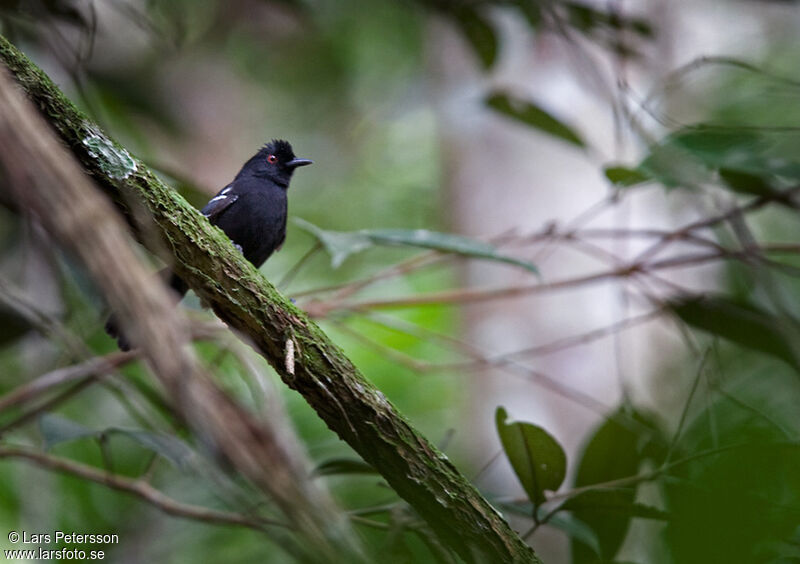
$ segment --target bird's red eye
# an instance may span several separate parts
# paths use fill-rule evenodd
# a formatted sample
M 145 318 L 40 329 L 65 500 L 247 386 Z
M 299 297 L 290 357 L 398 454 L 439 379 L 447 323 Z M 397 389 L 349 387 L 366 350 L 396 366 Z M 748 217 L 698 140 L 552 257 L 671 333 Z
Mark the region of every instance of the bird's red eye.
M 272 154 L 270 154 L 269 156 L 268 154 L 267 160 L 270 164 L 274 164 L 278 162 L 278 159 L 276 155 Z

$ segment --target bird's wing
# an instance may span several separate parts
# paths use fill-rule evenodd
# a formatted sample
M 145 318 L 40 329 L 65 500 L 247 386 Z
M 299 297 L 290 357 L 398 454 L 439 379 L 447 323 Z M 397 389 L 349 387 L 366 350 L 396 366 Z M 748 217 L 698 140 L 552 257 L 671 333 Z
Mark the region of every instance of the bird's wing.
M 238 199 L 238 195 L 231 194 L 232 184 L 227 186 L 208 202 L 204 208 L 202 208 L 201 213 L 209 219 L 213 224 L 220 214 Z

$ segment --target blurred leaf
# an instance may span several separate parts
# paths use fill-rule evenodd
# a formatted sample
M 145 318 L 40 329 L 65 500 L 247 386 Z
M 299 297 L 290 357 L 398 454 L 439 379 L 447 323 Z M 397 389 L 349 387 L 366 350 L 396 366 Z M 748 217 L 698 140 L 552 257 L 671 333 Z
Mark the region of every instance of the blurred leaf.
M 764 154 L 768 146 L 763 136 L 755 132 L 732 129 L 711 128 L 701 124 L 676 131 L 650 147 L 649 153 L 638 167 L 645 173 L 659 179 L 667 188 L 680 186 L 693 187 L 713 179 L 712 171 L 725 168 L 760 175 L 768 173 L 771 166 L 770 161 Z
M 668 520 L 670 514 L 655 507 L 632 501 L 629 489 L 598 489 L 584 492 L 570 498 L 560 506 L 558 510 L 566 510 L 614 516 L 634 517 L 658 520 Z
M 463 236 L 425 230 L 424 229 L 412 230 L 381 229 L 364 231 L 373 242 L 383 244 L 409 246 L 424 248 L 470 257 L 490 260 L 519 266 L 534 273 L 538 274 L 538 269 L 532 263 L 520 260 L 498 253 L 493 245 Z
M 101 433 L 69 419 L 53 414 L 44 414 L 38 420 L 40 432 L 44 442 L 44 449 L 49 450 L 59 444 L 89 437 L 97 438 Z
M 566 456 L 562 448 L 554 438 L 539 426 L 524 422 L 506 423 L 507 414 L 504 408 L 498 407 L 496 414 L 496 426 L 504 450 L 517 476 L 530 499 L 536 506 L 546 500 L 544 490 L 556 491 L 561 485 L 566 475 Z
M 32 327 L 26 318 L 15 311 L 0 303 L 0 347 L 12 343 L 32 329 Z
M 714 166 L 730 165 L 740 162 L 746 162 L 755 154 L 759 154 L 764 147 L 765 140 L 761 134 L 755 132 L 732 129 L 706 128 L 701 124 L 675 132 L 667 138 L 667 143 L 683 148 L 709 165 Z
M 640 170 L 619 166 L 614 166 L 604 168 L 604 173 L 607 179 L 613 184 L 618 187 L 628 187 L 647 182 L 651 180 L 649 176 Z
M 450 13 L 453 19 L 478 56 L 484 68 L 488 69 L 494 64 L 498 50 L 498 40 L 495 32 L 490 22 L 471 6 L 464 5 L 454 8 Z
M 655 415 L 639 409 L 637 409 L 630 414 L 633 421 L 639 425 L 637 448 L 641 462 L 649 461 L 658 467 L 662 464 L 667 456 L 669 440 L 665 436 L 659 425 L 657 424 Z
M 95 430 L 69 419 L 53 414 L 44 414 L 39 419 L 39 428 L 43 438 L 45 450 L 49 450 L 59 444 L 87 438 L 98 438 L 115 434 L 125 436 L 151 451 L 161 456 L 178 468 L 185 470 L 194 455 L 193 451 L 185 442 L 174 436 L 158 432 L 143 430 L 136 430 L 112 427 L 104 430 Z
M 313 224 L 300 218 L 294 218 L 294 223 L 304 230 L 315 236 L 324 247 L 331 257 L 331 263 L 333 268 L 338 268 L 344 261 L 349 256 L 367 249 L 374 245 L 371 239 L 362 231 L 347 232 L 324 230 Z
M 794 344 L 796 340 L 795 332 L 787 322 L 767 312 L 750 305 L 742 305 L 725 296 L 717 295 L 690 297 L 672 301 L 669 306 L 685 323 L 731 341 L 737 344 L 781 359 L 796 369 L 800 368 L 797 352 Z
M 701 162 L 684 149 L 666 142 L 651 146 L 650 151 L 637 168 L 644 174 L 658 180 L 667 188 L 685 187 L 692 188 L 711 178 L 711 170 Z
M 535 29 L 540 25 L 542 18 L 540 7 L 538 2 L 527 0 L 516 0 L 514 4 L 524 16 L 530 26 Z
M 331 256 L 332 267 L 337 268 L 349 256 L 367 249 L 374 245 L 408 246 L 436 250 L 441 252 L 457 254 L 464 256 L 489 260 L 520 266 L 534 273 L 539 273 L 534 264 L 499 254 L 492 245 L 466 237 L 421 229 L 414 230 L 386 229 L 363 230 L 350 232 L 324 230 L 300 218 L 295 218 L 294 222 L 300 227 L 313 235 L 320 241 Z
M 590 437 L 580 457 L 574 483 L 574 487 L 583 487 L 635 475 L 638 470 L 640 459 L 638 448 L 639 436 L 636 432 L 621 424 L 618 420 L 629 417 L 620 409 L 603 422 Z M 619 549 L 626 535 L 632 515 L 610 515 L 590 509 L 576 507 L 571 510 L 575 517 L 589 526 L 595 533 L 599 541 L 601 557 L 605 560 L 612 560 Z M 587 551 L 585 546 L 572 542 L 572 564 L 579 564 L 596 561 L 596 556 Z M 635 497 L 635 486 L 627 490 L 618 492 L 617 504 L 628 503 L 632 505 Z
M 636 18 L 627 19 L 628 23 L 628 28 L 633 31 L 644 37 L 654 38 L 656 34 L 655 30 L 649 21 L 644 19 Z
M 164 433 L 142 430 L 131 430 L 119 428 L 111 428 L 104 432 L 107 434 L 116 433 L 127 437 L 149 450 L 161 456 L 170 462 L 178 469 L 186 470 L 190 466 L 190 462 L 194 456 L 194 451 L 183 441 L 177 437 Z
M 759 196 L 772 196 L 778 192 L 761 176 L 747 172 L 728 168 L 723 168 L 719 170 L 720 177 L 724 182 L 732 191 L 743 194 L 749 194 Z
M 569 127 L 544 110 L 532 103 L 499 91 L 489 95 L 484 102 L 491 108 L 509 117 L 580 147 L 585 147 L 584 141 Z
M 601 11 L 583 3 L 573 2 L 565 2 L 570 23 L 575 27 L 585 33 L 594 31 L 598 28 L 604 28 L 615 31 L 627 30 L 632 31 L 643 37 L 651 38 L 656 34 L 648 21 L 640 18 L 630 17 L 620 14 L 617 10 Z
M 576 28 L 584 32 L 588 31 L 606 21 L 605 15 L 590 7 L 583 4 L 571 2 L 567 2 L 565 5 L 568 11 L 569 23 Z
M 547 522 L 548 525 L 559 529 L 567 533 L 572 543 L 578 542 L 592 551 L 595 556 L 595 561 L 597 561 L 596 557 L 601 554 L 600 543 L 596 534 L 589 526 L 573 516 L 561 514 L 555 514 Z
M 605 42 L 610 51 L 614 53 L 619 58 L 623 60 L 629 60 L 640 59 L 643 57 L 642 53 L 633 46 L 629 41 L 620 40 L 616 39 Z
M 732 410 L 714 410 L 717 444 L 736 447 L 711 457 L 701 457 L 670 472 L 673 479 L 662 481 L 662 492 L 672 517 L 667 524 L 663 534 L 674 562 L 684 564 L 774 562 L 792 562 L 774 560 L 779 552 L 779 543 L 786 541 L 796 545 L 800 508 L 800 446 L 794 441 L 787 442 L 784 434 L 761 423 L 758 416 L 736 407 Z M 707 411 L 696 416 L 698 420 L 681 439 L 681 451 L 686 456 L 704 453 L 710 446 Z M 787 393 L 786 388 L 770 389 L 771 394 Z M 789 407 L 796 421 L 797 402 Z M 769 401 L 774 408 L 781 402 Z M 686 449 L 692 444 L 698 449 Z
M 370 465 L 362 460 L 350 458 L 339 458 L 326 461 L 318 465 L 313 472 L 313 476 L 324 476 L 344 474 L 377 474 L 376 470 Z

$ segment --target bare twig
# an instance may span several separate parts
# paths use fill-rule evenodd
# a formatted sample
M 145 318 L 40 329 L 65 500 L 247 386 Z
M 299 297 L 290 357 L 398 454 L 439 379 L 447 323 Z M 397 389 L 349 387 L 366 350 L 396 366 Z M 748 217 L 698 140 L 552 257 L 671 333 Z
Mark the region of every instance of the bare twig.
M 270 519 L 249 517 L 241 514 L 220 511 L 179 502 L 165 495 L 145 481 L 133 479 L 99 470 L 93 467 L 50 455 L 34 450 L 14 447 L 0 446 L 0 458 L 17 458 L 26 460 L 47 469 L 76 476 L 82 479 L 98 483 L 113 489 L 135 495 L 165 513 L 173 516 L 216 524 L 244 526 L 262 532 L 271 527 L 289 527 L 286 523 Z
M 21 403 L 25 403 L 38 396 L 56 387 L 89 377 L 93 378 L 105 374 L 138 357 L 137 352 L 116 352 L 102 357 L 93 358 L 83 363 L 54 370 L 12 390 L 0 398 L 0 412 L 10 407 Z

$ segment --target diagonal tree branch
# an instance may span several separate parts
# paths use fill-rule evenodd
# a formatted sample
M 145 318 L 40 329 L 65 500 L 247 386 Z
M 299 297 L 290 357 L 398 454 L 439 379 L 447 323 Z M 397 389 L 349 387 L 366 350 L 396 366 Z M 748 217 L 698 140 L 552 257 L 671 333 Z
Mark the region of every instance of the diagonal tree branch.
M 142 207 L 160 235 L 159 241 L 140 235 L 145 245 L 156 253 L 164 246 L 175 270 L 222 320 L 249 337 L 287 385 L 301 393 L 326 424 L 380 472 L 392 487 L 419 512 L 446 544 L 468 562 L 540 562 L 534 553 L 440 451 L 419 434 L 307 316 L 284 298 L 236 251 L 221 231 L 211 226 L 202 216 L 141 163 L 104 134 L 69 102 L 47 76 L 7 41 L 0 36 L 0 58 L 83 166 L 130 217 L 138 217 Z M 222 425 L 228 412 L 215 414 Z M 255 458 L 250 472 L 256 472 L 259 460 Z
M 0 67 L 0 161 L 7 182 L 2 186 L 28 215 L 35 216 L 57 241 L 81 262 L 122 320 L 125 328 L 140 346 L 142 358 L 148 362 L 168 394 L 177 414 L 186 420 L 204 444 L 272 498 L 296 532 L 281 543 L 299 559 L 306 562 L 340 562 L 342 557 L 359 562 L 359 549 L 348 522 L 323 489 L 309 479 L 305 462 L 276 426 L 258 422 L 213 383 L 187 344 L 188 334 L 182 315 L 174 310 L 173 300 L 164 286 L 156 282 L 149 270 L 135 254 L 120 218 L 108 201 L 99 193 L 76 161 L 64 148 L 30 102 L 25 99 L 4 68 Z M 51 400 L 28 412 L 11 424 L 15 425 L 91 382 L 85 379 Z

